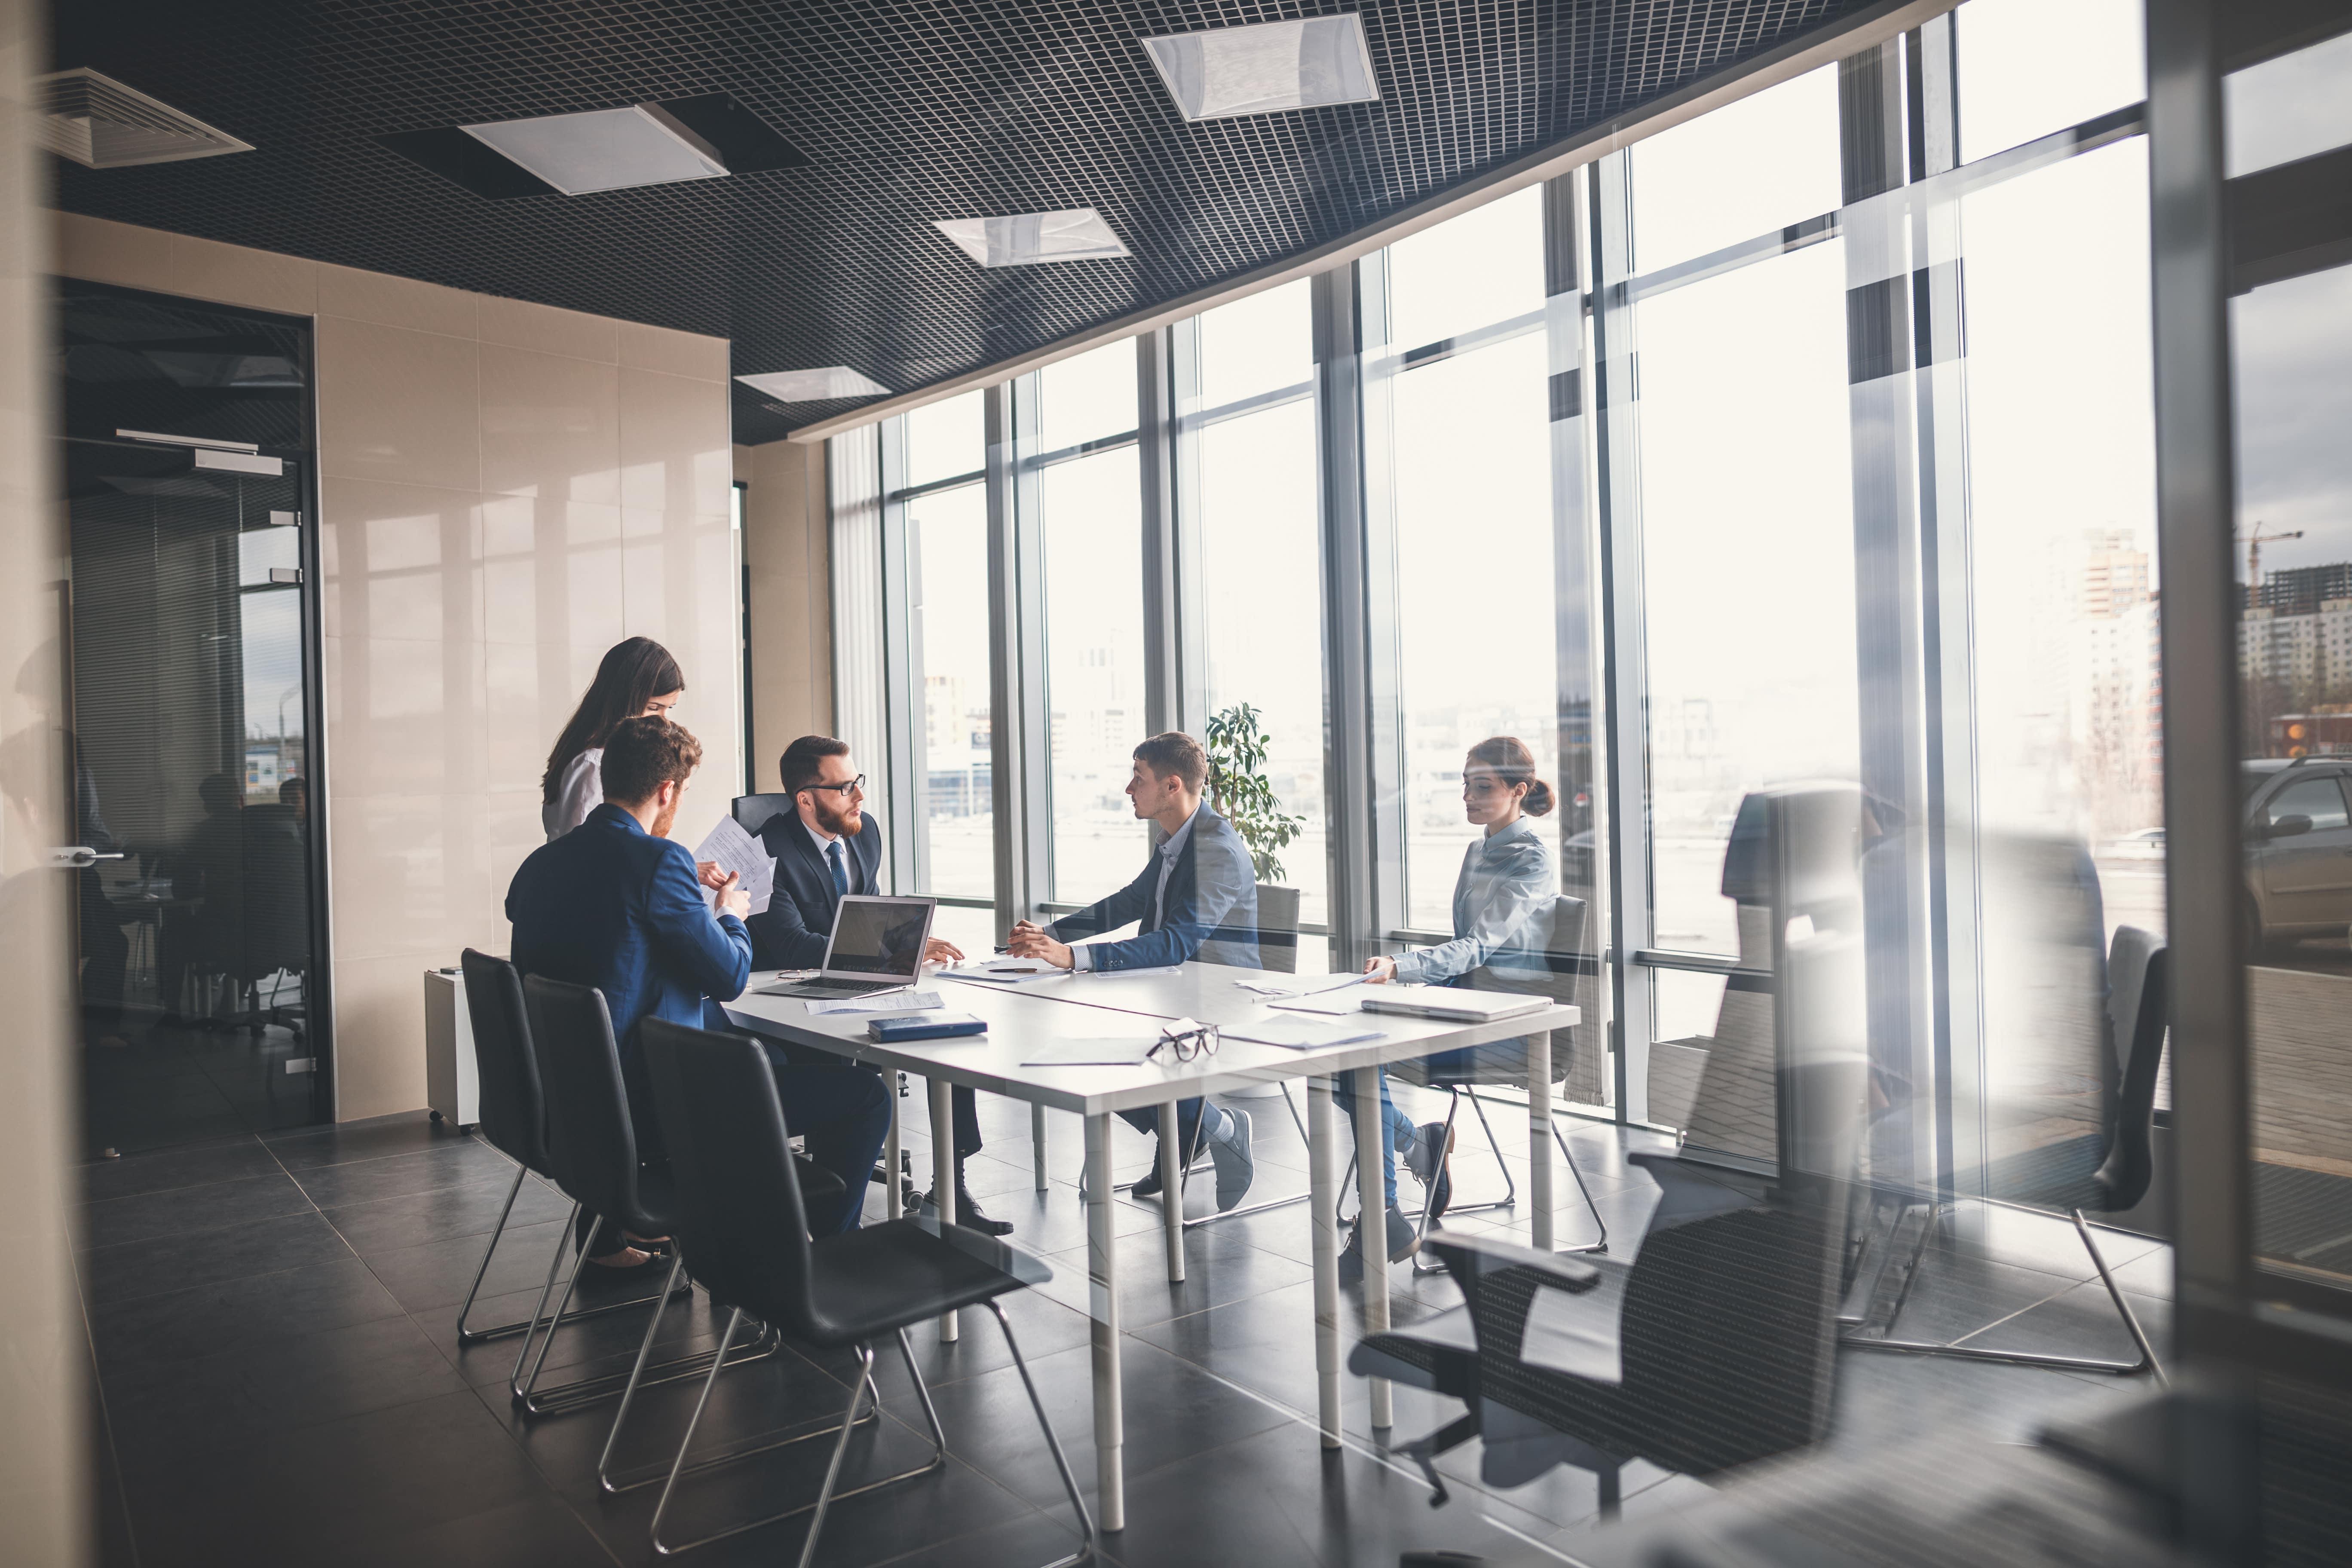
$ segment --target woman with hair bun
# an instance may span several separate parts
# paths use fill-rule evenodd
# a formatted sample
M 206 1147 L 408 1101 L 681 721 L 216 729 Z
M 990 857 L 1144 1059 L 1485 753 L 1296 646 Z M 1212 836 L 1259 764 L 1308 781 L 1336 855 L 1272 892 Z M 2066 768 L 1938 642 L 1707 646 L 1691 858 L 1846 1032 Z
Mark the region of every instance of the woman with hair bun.
M 1535 758 L 1517 737 L 1496 735 L 1469 749 L 1462 775 L 1465 819 L 1484 831 L 1466 849 L 1451 902 L 1454 941 L 1370 960 L 1363 970 L 1366 983 L 1452 984 L 1547 930 L 1538 918 L 1549 909 L 1559 889 L 1550 853 L 1531 820 L 1554 809 L 1554 792 L 1536 773 Z M 1433 1122 L 1417 1129 L 1391 1104 L 1383 1070 L 1381 1087 L 1388 1240 L 1391 1263 L 1411 1255 L 1420 1245 L 1414 1225 L 1397 1210 L 1395 1192 L 1395 1155 L 1401 1152 L 1423 1184 L 1434 1186 L 1431 1219 L 1443 1214 L 1452 1195 L 1444 1123 Z M 1360 1223 L 1339 1263 L 1343 1280 L 1362 1278 Z M 1355 1103 L 1345 1076 L 1333 1098 L 1353 1115 Z
M 649 637 L 635 637 L 615 645 L 606 652 L 591 684 L 551 750 L 542 779 L 542 827 L 551 842 L 579 826 L 602 803 L 601 762 L 605 741 L 623 721 L 644 716 L 666 717 L 684 695 L 685 682 L 678 664 L 664 647 Z

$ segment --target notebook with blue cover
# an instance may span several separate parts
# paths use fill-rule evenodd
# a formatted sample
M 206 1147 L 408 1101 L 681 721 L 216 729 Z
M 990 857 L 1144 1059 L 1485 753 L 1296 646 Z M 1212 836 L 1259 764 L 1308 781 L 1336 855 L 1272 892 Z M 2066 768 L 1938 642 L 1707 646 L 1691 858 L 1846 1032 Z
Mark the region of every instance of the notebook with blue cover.
M 970 1014 L 928 1012 L 873 1017 L 867 1024 L 868 1037 L 879 1044 L 978 1035 L 986 1032 L 986 1020 Z

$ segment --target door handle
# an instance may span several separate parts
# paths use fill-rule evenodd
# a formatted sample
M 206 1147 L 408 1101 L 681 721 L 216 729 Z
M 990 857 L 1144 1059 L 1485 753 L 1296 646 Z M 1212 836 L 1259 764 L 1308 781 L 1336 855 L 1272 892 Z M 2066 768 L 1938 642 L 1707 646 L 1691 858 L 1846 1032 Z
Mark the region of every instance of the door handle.
M 54 847 L 50 852 L 50 863 L 54 868 L 83 868 L 94 866 L 99 860 L 118 860 L 125 858 L 121 852 L 102 853 L 87 847 Z

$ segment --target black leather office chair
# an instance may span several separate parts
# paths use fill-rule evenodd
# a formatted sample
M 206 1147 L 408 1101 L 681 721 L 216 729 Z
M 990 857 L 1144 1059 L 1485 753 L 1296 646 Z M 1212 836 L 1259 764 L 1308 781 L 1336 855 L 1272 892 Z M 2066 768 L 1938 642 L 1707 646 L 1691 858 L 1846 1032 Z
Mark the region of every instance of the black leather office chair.
M 1628 1158 L 1655 1177 L 1663 1192 L 1633 1260 L 1571 1258 L 1439 1228 L 1427 1240 L 1463 1288 L 1465 1305 L 1410 1329 L 1366 1338 L 1350 1352 L 1349 1369 L 1464 1398 L 1465 1415 L 1400 1451 L 1421 1464 L 1440 1504 L 1447 1496 L 1433 1460 L 1475 1435 L 1482 1439 L 1482 1480 L 1502 1489 L 1523 1485 L 1561 1462 L 1595 1471 L 1604 1516 L 1617 1511 L 1620 1468 L 1634 1458 L 1697 1477 L 1811 1445 L 1827 1431 L 1833 1390 L 1836 1311 L 1847 1192 L 1864 1072 L 1859 1058 L 1832 1058 L 1787 1070 L 1783 1090 L 1811 1109 L 1807 1169 L 1768 1182 L 1689 1163 L 1675 1152 L 1635 1152 Z
M 617 1395 L 623 1402 L 613 1430 L 615 1438 L 637 1387 L 698 1374 L 709 1356 L 694 1354 L 648 1368 L 646 1357 L 680 1278 L 684 1253 L 676 1247 L 635 1365 L 626 1377 L 595 1376 L 541 1392 L 536 1387 L 549 1348 L 590 1257 L 597 1253 L 596 1237 L 608 1228 L 648 1237 L 668 1234 L 672 1203 L 669 1174 L 660 1167 L 641 1164 L 619 1057 L 602 992 L 533 975 L 522 982 L 534 1058 L 546 1100 L 546 1157 L 554 1180 L 575 1203 L 599 1217 L 595 1229 L 581 1243 L 555 1316 L 550 1319 L 528 1375 L 512 1384 L 511 1394 L 530 1415 L 575 1408 Z M 764 1336 L 744 1361 L 772 1355 L 778 1347 L 772 1336 Z M 824 1176 L 838 1193 L 838 1179 Z
M 786 794 L 770 793 L 750 795 L 735 797 L 730 804 L 730 813 L 736 822 L 748 833 L 757 837 L 769 820 L 795 809 L 794 797 Z
M 2149 1340 L 2113 1276 L 2084 1217 L 2084 1210 L 2114 1215 L 2135 1208 L 2147 1194 L 2154 1174 L 2152 1135 L 2154 1105 L 2168 1021 L 2168 976 L 2166 946 L 2140 927 L 2118 927 L 2110 943 L 2105 1026 L 2116 1073 L 2103 1098 L 2103 1128 L 2096 1137 L 2068 1140 L 2003 1161 L 1989 1173 L 1988 1184 L 1994 1196 L 2066 1210 L 2139 1356 L 2130 1362 L 1931 1342 L 1851 1336 L 1844 1342 L 1862 1349 L 2003 1362 L 2118 1374 L 2153 1372 L 2159 1383 L 2168 1381 Z
M 468 948 L 462 954 L 461 966 L 478 1064 L 478 1135 L 518 1164 L 514 1178 L 472 1284 L 457 1317 L 460 1344 L 478 1343 L 524 1332 L 537 1336 L 539 1315 L 490 1328 L 469 1328 L 467 1321 L 526 1176 L 533 1173 L 553 1181 L 544 1145 L 544 1111 L 539 1077 L 529 1043 L 529 1026 L 520 978 L 511 963 Z M 649 1304 L 655 1298 L 639 1296 L 572 1310 L 567 1322 Z M 559 1262 L 565 1243 L 559 1237 L 554 1255 Z
M 811 1242 L 781 1104 L 765 1051 L 747 1038 L 649 1023 L 642 1037 L 656 1103 L 675 1166 L 677 1238 L 715 1304 L 730 1308 L 729 1321 L 653 1517 L 653 1544 L 665 1556 L 814 1510 L 798 1562 L 809 1568 L 830 1502 L 926 1473 L 944 1464 L 946 1441 L 905 1331 L 913 1324 L 983 1302 L 996 1317 L 1080 1526 L 1081 1548 L 1051 1566 L 1066 1568 L 1092 1555 L 1093 1523 L 997 1298 L 1051 1278 L 1047 1266 L 994 1238 L 933 1218 L 906 1218 Z M 661 1540 L 661 1526 L 724 1356 L 747 1313 L 802 1342 L 823 1349 L 855 1347 L 860 1366 L 817 1500 L 676 1545 Z M 872 1384 L 873 1341 L 895 1335 L 928 1423 L 935 1453 L 924 1466 L 835 1493 L 849 1433 Z

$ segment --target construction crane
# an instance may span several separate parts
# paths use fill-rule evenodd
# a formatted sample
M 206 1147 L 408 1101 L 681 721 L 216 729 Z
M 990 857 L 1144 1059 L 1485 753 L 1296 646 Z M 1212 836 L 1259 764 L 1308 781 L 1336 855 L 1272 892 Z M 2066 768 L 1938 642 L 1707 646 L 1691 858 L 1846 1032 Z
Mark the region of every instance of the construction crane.
M 2249 572 L 2246 605 L 2249 610 L 2260 607 L 2261 580 L 2260 563 L 2262 544 L 2265 543 L 2303 538 L 2304 531 L 2299 530 L 2264 533 L 2263 521 L 2256 520 L 2247 536 Z

